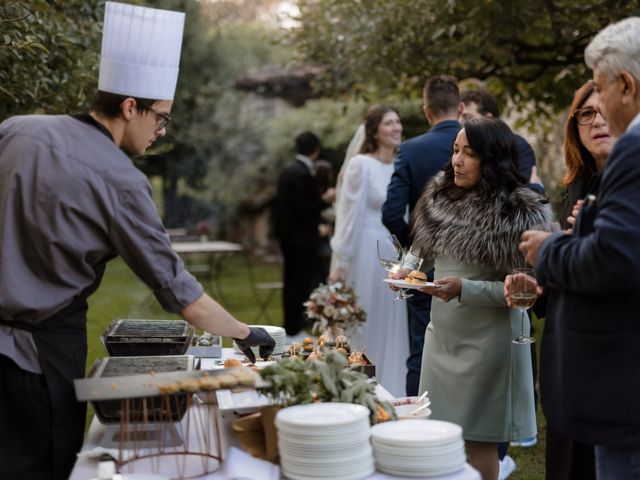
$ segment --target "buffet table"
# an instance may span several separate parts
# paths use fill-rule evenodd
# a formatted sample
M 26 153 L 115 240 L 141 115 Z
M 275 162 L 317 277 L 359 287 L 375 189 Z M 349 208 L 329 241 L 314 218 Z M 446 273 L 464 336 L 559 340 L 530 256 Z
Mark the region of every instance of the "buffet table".
M 271 463 L 253 458 L 236 447 L 235 439 L 230 429 L 231 422 L 241 414 L 257 410 L 260 405 L 268 404 L 266 398 L 251 390 L 235 394 L 227 390 L 217 391 L 218 407 L 208 407 L 210 412 L 217 417 L 220 428 L 220 444 L 223 461 L 219 469 L 213 473 L 194 477 L 194 472 L 199 472 L 203 461 L 215 461 L 192 457 L 181 460 L 180 471 L 186 472 L 185 478 L 196 478 L 210 480 L 218 480 L 240 478 L 244 480 L 280 480 L 281 476 L 279 467 Z M 94 416 L 78 459 L 70 476 L 70 480 L 87 480 L 95 478 L 100 455 L 106 451 L 102 444 L 107 428 Z M 145 479 L 144 474 L 152 472 L 168 475 L 170 471 L 175 471 L 176 459 L 169 457 L 156 457 L 152 459 L 136 461 L 131 478 Z M 452 474 L 430 477 L 434 480 L 479 480 L 481 475 L 466 463 L 463 469 Z M 195 399 L 182 422 L 188 422 L 189 418 L 201 415 L 202 408 L 208 408 Z M 218 359 L 202 358 L 201 369 L 210 369 L 216 367 Z M 379 398 L 390 401 L 394 398 L 379 384 L 376 391 Z M 376 472 L 368 480 L 398 479 L 403 477 L 396 477 Z M 222 358 L 242 358 L 230 348 L 224 348 Z M 181 431 L 193 441 L 198 434 L 186 428 Z M 116 448 L 107 452 L 118 459 L 118 452 Z M 209 445 L 213 452 L 218 445 Z

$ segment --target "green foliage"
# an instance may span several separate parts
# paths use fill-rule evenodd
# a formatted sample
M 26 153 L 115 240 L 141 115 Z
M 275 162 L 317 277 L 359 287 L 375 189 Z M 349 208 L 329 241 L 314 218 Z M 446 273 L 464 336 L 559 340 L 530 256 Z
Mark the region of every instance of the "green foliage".
M 191 0 L 164 0 L 152 3 L 157 7 L 185 11 L 186 18 L 179 77 L 172 115 L 174 119 L 167 134 L 147 156 L 136 160 L 137 165 L 148 175 L 162 175 L 166 226 L 187 226 L 203 218 L 217 216 L 219 222 L 233 214 L 242 193 L 253 186 L 253 178 L 261 178 L 251 163 L 261 145 L 254 138 L 260 129 L 251 127 L 244 130 L 245 125 L 238 120 L 241 96 L 232 91 L 233 82 L 250 68 L 268 63 L 283 61 L 291 52 L 288 48 L 276 43 L 274 31 L 257 22 L 245 19 L 246 11 L 238 9 L 232 2 L 205 4 Z
M 297 358 L 284 359 L 262 370 L 261 375 L 264 380 L 270 382 L 270 386 L 260 390 L 276 404 L 284 407 L 293 405 L 309 403 L 313 401 L 326 402 L 341 402 L 358 404 L 370 409 L 372 423 L 395 417 L 395 412 L 392 406 L 387 402 L 377 400 L 375 392 L 375 383 L 369 381 L 367 376 L 348 367 L 346 357 L 337 351 L 327 351 L 322 360 L 307 361 Z
M 418 92 L 427 76 L 437 73 L 449 73 L 461 79 L 474 78 L 486 81 L 493 92 L 503 99 L 512 98 L 517 105 L 530 109 L 532 100 L 538 113 L 549 115 L 568 104 L 576 87 L 586 79 L 588 74 L 583 62 L 583 52 L 591 37 L 605 25 L 638 11 L 638 1 L 609 0 L 601 2 L 579 0 L 516 0 L 508 2 L 493 0 L 400 0 L 393 2 L 382 0 L 299 0 L 301 27 L 295 32 L 294 43 L 308 60 L 327 68 L 322 87 L 337 91 L 368 92 Z
M 206 180 L 207 187 L 206 196 L 216 203 L 225 206 L 227 217 L 234 218 L 238 209 L 261 206 L 274 195 L 278 176 L 282 168 L 294 158 L 294 137 L 305 130 L 311 130 L 321 138 L 325 157 L 332 162 L 336 171 L 340 168 L 346 147 L 369 105 L 365 101 L 350 98 L 342 100 L 322 99 L 308 101 L 303 108 L 294 108 L 250 94 L 229 90 L 219 97 L 213 118 L 217 130 L 211 134 L 225 140 L 218 143 L 218 149 L 212 153 Z M 426 131 L 426 122 L 421 114 L 420 101 L 389 98 L 379 100 L 396 108 L 406 126 L 405 136 L 410 137 Z
M 56 113 L 86 109 L 96 88 L 103 1 L 87 0 L 5 0 L 0 5 L 0 120 L 11 115 L 37 112 Z

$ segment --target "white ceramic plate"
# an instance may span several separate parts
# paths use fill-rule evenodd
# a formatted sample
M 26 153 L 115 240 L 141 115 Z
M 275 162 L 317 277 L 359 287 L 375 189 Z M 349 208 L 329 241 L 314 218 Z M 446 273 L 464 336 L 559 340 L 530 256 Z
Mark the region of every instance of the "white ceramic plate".
M 300 440 L 320 438 L 329 436 L 334 437 L 339 434 L 341 437 L 350 436 L 354 436 L 357 434 L 370 434 L 370 429 L 368 420 L 362 419 L 355 422 L 341 425 L 318 426 L 310 425 L 292 425 L 281 420 L 276 422 L 275 424 L 279 432 L 284 435 L 295 437 Z
M 450 474 L 461 470 L 464 468 L 464 464 L 459 466 L 442 468 L 440 469 L 434 469 L 427 471 L 408 471 L 398 468 L 388 467 L 378 464 L 378 470 L 382 472 L 387 473 L 398 476 L 405 477 L 426 478 L 434 476 L 438 476 Z
M 374 441 L 372 443 L 376 454 L 387 457 L 404 457 L 427 458 L 440 457 L 460 453 L 464 453 L 464 443 L 461 439 L 454 442 L 436 446 L 428 446 L 417 448 L 398 446 L 394 446 Z
M 355 423 L 359 423 L 364 419 L 368 419 L 370 413 L 368 409 L 360 405 L 337 402 L 329 403 L 317 403 L 294 406 L 282 409 L 277 413 L 275 422 L 277 427 L 281 423 L 285 426 L 289 425 L 294 427 L 298 426 L 319 427 L 328 428 L 332 427 L 345 426 Z
M 413 420 L 409 419 L 400 421 L 380 423 L 372 427 L 372 438 L 382 443 L 388 443 L 392 445 L 413 445 L 417 446 L 440 445 L 453 441 L 462 437 L 462 428 L 454 423 L 436 420 Z
M 145 474 L 143 473 L 137 474 L 131 473 L 133 474 L 122 474 L 123 480 L 169 480 L 169 478 L 168 477 L 152 474 Z
M 294 480 L 360 480 L 368 477 L 373 474 L 375 470 L 373 462 L 354 473 L 346 474 L 342 472 L 337 472 L 333 474 L 326 475 L 316 470 L 313 475 L 305 474 L 300 474 L 294 471 L 289 470 L 287 467 L 283 466 L 282 470 L 287 479 Z
M 439 288 L 439 286 L 432 282 L 424 282 L 423 284 L 409 283 L 404 280 L 400 279 L 392 279 L 386 278 L 382 280 L 385 282 L 401 288 L 412 289 L 419 289 L 427 286 L 432 287 Z

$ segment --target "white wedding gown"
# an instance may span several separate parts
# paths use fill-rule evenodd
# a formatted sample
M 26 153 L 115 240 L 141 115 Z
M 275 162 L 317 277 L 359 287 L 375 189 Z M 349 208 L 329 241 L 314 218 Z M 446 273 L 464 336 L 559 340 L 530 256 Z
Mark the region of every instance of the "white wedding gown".
M 387 278 L 387 273 L 378 262 L 376 240 L 391 234 L 381 222 L 381 208 L 386 198 L 387 188 L 393 172 L 393 164 L 384 164 L 371 156 L 360 154 L 350 159 L 345 172 L 337 203 L 335 233 L 330 242 L 334 257 L 332 263 L 344 269 L 347 284 L 354 288 L 367 314 L 367 320 L 360 332 L 361 338 L 351 338 L 350 343 L 352 348 L 366 347 L 366 355 L 375 363 L 377 380 L 394 396 L 405 396 L 406 362 L 409 352 L 407 309 L 405 301 L 392 301 L 398 294 L 389 289 L 382 279 Z

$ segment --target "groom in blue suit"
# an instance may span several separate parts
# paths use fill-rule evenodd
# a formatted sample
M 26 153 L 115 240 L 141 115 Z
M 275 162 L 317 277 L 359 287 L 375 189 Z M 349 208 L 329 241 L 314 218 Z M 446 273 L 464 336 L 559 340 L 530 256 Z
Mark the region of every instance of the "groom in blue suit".
M 463 109 L 460 99 L 457 81 L 453 76 L 437 75 L 428 78 L 423 91 L 423 112 L 431 127 L 429 132 L 405 141 L 400 145 L 393 175 L 387 191 L 387 198 L 382 208 L 382 221 L 389 231 L 396 236 L 404 247 L 410 246 L 411 242 L 409 227 L 406 216 L 407 208 L 411 214 L 427 182 L 440 171 L 451 158 L 453 141 L 461 128 L 458 119 Z M 410 353 L 407 363 L 406 393 L 410 396 L 417 395 L 419 382 L 425 331 L 430 319 L 431 296 L 423 294 L 418 294 L 408 299 Z M 428 274 L 429 280 L 433 280 L 433 270 Z

